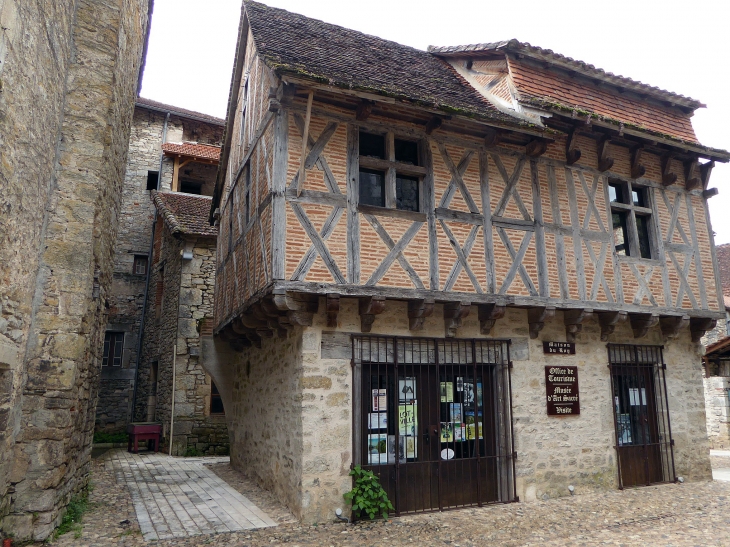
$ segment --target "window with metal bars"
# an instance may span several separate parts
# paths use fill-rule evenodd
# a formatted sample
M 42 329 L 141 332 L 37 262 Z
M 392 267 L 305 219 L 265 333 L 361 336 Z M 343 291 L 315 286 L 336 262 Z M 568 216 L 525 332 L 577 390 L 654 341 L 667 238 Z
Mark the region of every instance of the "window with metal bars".
M 354 392 L 353 433 L 355 462 L 377 474 L 398 514 L 514 501 L 516 497 L 514 475 L 514 450 L 512 430 L 509 340 L 449 340 L 371 336 L 357 336 L 353 338 Z
M 674 481 L 676 477 L 675 472 L 670 421 L 662 347 L 621 344 L 608 344 L 608 350 L 612 392 L 616 445 L 620 488 Z

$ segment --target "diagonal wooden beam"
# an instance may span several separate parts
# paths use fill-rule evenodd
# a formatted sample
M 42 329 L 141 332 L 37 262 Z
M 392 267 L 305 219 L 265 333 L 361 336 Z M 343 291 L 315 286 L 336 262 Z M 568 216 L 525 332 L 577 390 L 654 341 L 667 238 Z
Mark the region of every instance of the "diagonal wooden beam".
M 373 273 L 370 278 L 366 283 L 366 286 L 373 286 L 384 276 L 396 258 L 410 242 L 416 234 L 425 223 L 416 221 L 412 224 L 410 228 L 406 231 L 398 242 L 393 247 Z
M 526 163 L 525 158 L 520 158 L 515 166 L 512 175 L 508 175 L 499 155 L 491 154 L 492 158 L 505 183 L 505 187 L 493 214 L 495 216 L 501 216 L 503 215 L 510 197 L 514 199 L 516 204 L 525 220 L 532 220 L 530 215 L 521 199 L 517 190 L 517 185 L 519 181 Z
M 375 216 L 368 214 L 363 214 L 363 216 L 374 229 L 381 239 L 386 245 L 391 252 L 396 244 L 392 239 L 385 229 Z M 417 273 L 412 267 L 402 252 L 399 252 L 396 258 L 401 266 L 406 272 L 415 286 L 420 289 L 425 288 L 420 278 Z
M 469 237 L 471 240 L 471 246 L 468 238 L 463 250 L 455 237 L 443 220 L 438 220 L 457 256 L 457 261 L 466 272 L 476 291 L 481 294 L 483 291 L 477 279 L 469 265 L 467 259 L 475 240 L 478 226 L 474 226 L 470 232 Z M 456 281 L 458 273 L 453 278 L 450 276 L 447 280 L 447 285 L 451 280 L 451 287 L 445 285 L 444 290 L 446 291 L 451 290 Z M 470 248 L 464 252 L 467 246 Z M 452 268 L 452 273 L 455 271 Z
M 448 186 L 442 198 L 440 207 L 448 207 L 453 197 L 456 188 L 459 189 L 469 208 L 471 213 L 479 213 L 478 209 L 471 196 L 462 178 L 467 169 L 474 152 L 473 150 L 465 151 L 463 156 L 458 166 L 454 165 L 443 143 L 439 142 L 437 144 L 443 160 L 450 172 L 452 177 Z
M 538 293 L 523 264 L 522 261 L 531 240 L 532 232 L 526 231 L 520 246 L 519 251 L 515 252 L 514 248 L 503 227 L 498 227 L 497 232 L 513 260 L 513 263 L 508 272 L 499 291 L 500 294 L 505 294 L 511 285 L 516 274 L 518 271 L 523 282 L 528 289 L 531 295 L 536 296 Z
M 311 268 L 318 255 L 317 246 L 313 243 L 303 257 L 291 277 L 292 280 L 303 280 Z M 323 224 L 320 234 L 321 239 L 325 241 L 330 237 L 342 216 L 344 212 L 344 207 L 334 207 Z M 302 214 L 306 214 L 302 209 Z
M 654 270 L 653 266 L 648 267 L 646 272 L 643 276 L 639 271 L 635 264 L 629 263 L 630 268 L 637 280 L 639 287 L 633 300 L 633 304 L 640 305 L 645 295 L 650 301 L 653 306 L 657 306 L 657 303 L 652 294 L 648 286 L 648 284 L 653 274 Z
M 294 202 L 289 202 L 291 207 L 297 218 L 315 247 L 321 258 L 333 277 L 335 282 L 341 284 L 345 284 L 345 279 L 338 267 L 327 247 L 314 227 L 311 223 L 308 217 L 300 205 Z

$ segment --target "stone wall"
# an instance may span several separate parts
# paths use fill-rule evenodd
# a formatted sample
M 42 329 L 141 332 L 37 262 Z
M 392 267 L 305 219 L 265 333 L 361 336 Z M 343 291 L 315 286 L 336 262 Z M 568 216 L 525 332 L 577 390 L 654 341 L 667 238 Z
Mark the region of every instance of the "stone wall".
M 101 431 L 124 431 L 130 419 L 139 344 L 139 333 L 143 311 L 146 275 L 134 273 L 134 256 L 149 256 L 155 210 L 147 186 L 148 172 L 158 172 L 162 161 L 161 188 L 170 191 L 173 159 L 162 156 L 161 145 L 165 142 L 187 140 L 220 146 L 223 126 L 201 122 L 170 114 L 165 135 L 166 114 L 139 104 L 135 108 L 129 143 L 129 150 L 117 239 L 114 252 L 114 272 L 109 304 L 109 317 L 106 331 L 124 332 L 124 350 L 121 369 L 109 366 L 102 367 L 100 389 L 104 396 L 99 399 L 96 418 L 96 430 Z M 217 167 L 193 162 L 182 168 L 180 178 L 202 182 L 203 193 L 211 193 Z M 119 388 L 121 382 L 131 383 L 131 391 Z
M 116 231 L 132 111 L 146 33 L 148 0 L 137 0 L 116 4 L 87 0 L 57 5 L 19 3 L 11 0 L 2 4 L 3 91 L 1 108 L 4 157 L 2 163 L 3 197 L 0 227 L 0 255 L 8 281 L 2 283 L 3 306 L 13 315 L 12 344 L 2 343 L 8 389 L 8 429 L 14 428 L 15 438 L 5 436 L 5 466 L 2 472 L 3 510 L 2 530 L 19 538 L 45 539 L 60 520 L 70 497 L 87 483 L 107 297 L 112 275 L 112 247 Z
M 711 449 L 726 449 L 730 448 L 730 376 L 727 373 L 723 376 L 712 376 L 708 378 L 704 378 L 704 396 L 706 409 L 707 431 L 709 441 Z M 723 366 L 727 369 L 728 365 Z
M 173 442 L 172 453 L 176 455 L 195 454 L 227 454 L 230 449 L 225 415 L 210 415 L 211 379 L 200 364 L 201 352 L 201 329 L 212 321 L 215 274 L 215 240 L 210 238 L 177 238 L 172 236 L 164 223 L 160 220 L 156 226 L 156 241 L 152 266 L 142 357 L 138 374 L 138 382 L 134 421 L 154 420 L 163 424 L 164 443 Z M 173 350 L 175 367 L 175 405 L 174 434 L 170 436 L 173 378 Z M 182 258 L 183 249 L 191 250 L 193 258 L 189 261 Z M 157 378 L 155 390 L 152 370 L 153 362 L 157 362 Z M 158 296 L 158 283 L 163 277 L 162 294 Z M 156 391 L 156 399 L 149 398 Z M 160 301 L 159 314 L 156 303 Z
M 342 494 L 352 487 L 348 474 L 352 459 L 352 379 L 349 343 L 322 353 L 323 332 L 328 330 L 324 312 L 315 315 L 312 326 L 292 331 L 287 339 L 263 339 L 262 349 L 246 348 L 241 354 L 229 353 L 214 366 L 220 372 L 225 366 L 233 387 L 227 396 L 233 400 L 229 421 L 232 439 L 231 452 L 233 465 L 255 477 L 259 484 L 275 493 L 304 522 L 321 522 L 331 519 L 335 508 L 343 506 Z M 529 339 L 527 310 L 509 307 L 505 316 L 497 322 L 489 338 L 511 338 L 513 422 L 517 458 L 516 467 L 517 493 L 521 500 L 531 501 L 569 495 L 568 486 L 573 485 L 577 494 L 618 488 L 611 382 L 606 343 L 600 340 L 600 327 L 596 321 L 587 321 L 578 337 L 575 355 L 544 355 L 541 341 L 566 339 L 562 311 L 546 323 L 538 339 Z M 628 321 L 618 325 L 609 342 L 664 345 L 667 389 L 677 475 L 689 480 L 708 480 L 711 476 L 705 424 L 699 345 L 690 342 L 688 329 L 675 340 L 663 341 L 659 327 L 654 327 L 645 338 L 634 340 Z M 546 414 L 544 366 L 548 365 L 577 365 L 582 413 L 578 416 L 553 417 Z M 437 303 L 432 316 L 426 319 L 423 330 L 413 334 L 408 329 L 407 303 L 388 300 L 384 314 L 377 316 L 371 334 L 444 337 L 443 307 Z M 336 332 L 360 333 L 358 300 L 341 298 Z M 483 338 L 475 312 L 465 318 L 457 336 L 461 338 Z M 276 392 L 276 404 L 269 403 Z M 206 363 L 217 360 L 206 357 Z

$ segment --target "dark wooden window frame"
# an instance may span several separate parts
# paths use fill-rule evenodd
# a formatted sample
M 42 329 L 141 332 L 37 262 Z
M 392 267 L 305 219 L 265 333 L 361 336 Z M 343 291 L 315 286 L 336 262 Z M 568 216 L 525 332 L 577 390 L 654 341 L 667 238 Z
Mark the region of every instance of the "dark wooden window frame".
M 146 275 L 148 267 L 149 261 L 149 257 L 146 255 L 134 255 L 132 274 L 137 275 Z
M 418 162 L 422 162 L 422 142 L 413 138 L 403 137 L 391 131 L 385 133 L 362 129 L 359 134 L 365 134 L 382 136 L 385 142 L 384 159 L 370 156 L 358 155 L 359 169 L 366 172 L 378 172 L 383 174 L 384 186 L 384 204 L 381 209 L 397 210 L 406 213 L 420 213 L 425 210 L 424 203 L 423 179 L 428 172 L 427 168 L 421 165 L 406 162 L 396 161 L 396 140 L 410 142 L 416 145 Z M 417 180 L 417 195 L 418 210 L 402 209 L 397 206 L 397 178 L 408 178 Z M 379 206 L 363 204 L 364 207 L 377 207 Z
M 122 367 L 122 360 L 124 344 L 124 332 L 110 331 L 106 331 L 105 336 L 103 350 L 102 366 Z
M 617 178 L 609 178 L 608 183 L 608 192 L 611 217 L 612 234 L 617 227 L 614 221 L 614 216 L 623 220 L 624 244 L 622 249 L 618 249 L 614 242 L 613 252 L 618 256 L 626 256 L 638 259 L 647 260 L 656 259 L 658 255 L 656 242 L 652 201 L 653 197 L 651 188 Z M 637 218 L 643 219 L 646 234 L 640 234 L 641 228 Z M 636 192 L 641 204 L 635 204 L 634 197 Z M 615 190 L 617 199 L 611 202 L 611 195 Z M 642 239 L 644 250 L 642 254 Z
M 221 416 L 225 415 L 225 410 L 220 394 L 214 381 L 211 379 L 211 390 L 209 410 L 210 415 L 215 416 Z

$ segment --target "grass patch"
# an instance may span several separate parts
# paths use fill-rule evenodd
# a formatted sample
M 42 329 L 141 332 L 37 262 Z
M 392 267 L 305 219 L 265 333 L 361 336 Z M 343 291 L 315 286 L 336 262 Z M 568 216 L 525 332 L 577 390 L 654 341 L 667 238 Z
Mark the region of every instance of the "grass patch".
M 82 529 L 81 523 L 83 514 L 88 510 L 89 506 L 88 496 L 89 494 L 89 489 L 85 489 L 72 497 L 67 507 L 66 512 L 63 517 L 61 523 L 54 533 L 53 538 L 55 539 L 73 530 L 75 539 L 80 538 Z
M 102 432 L 96 432 L 93 437 L 93 441 L 95 444 L 108 443 L 123 443 L 127 442 L 128 438 L 127 433 L 121 432 L 114 433 Z
M 199 457 L 204 455 L 204 453 L 199 450 L 195 447 L 189 446 L 186 450 L 184 456 L 185 457 Z

